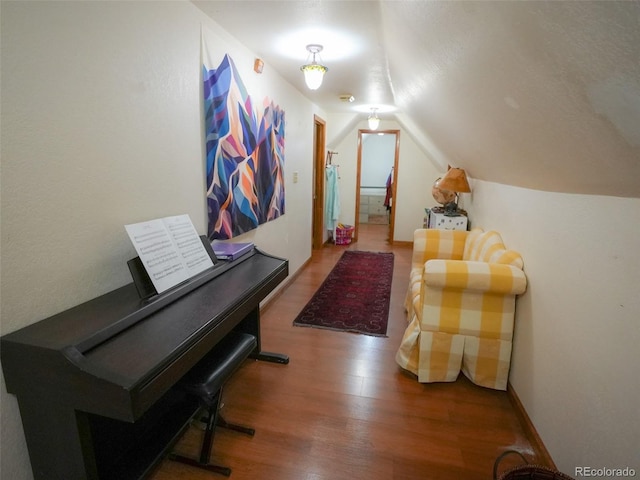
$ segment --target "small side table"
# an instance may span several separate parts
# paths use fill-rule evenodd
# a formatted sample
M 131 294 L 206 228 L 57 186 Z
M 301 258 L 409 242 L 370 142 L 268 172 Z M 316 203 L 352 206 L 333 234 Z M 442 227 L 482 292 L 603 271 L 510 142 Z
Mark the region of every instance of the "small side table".
M 447 230 L 458 230 L 467 231 L 468 217 L 464 215 L 448 216 L 443 213 L 437 213 L 432 210 L 429 215 L 428 228 L 442 229 Z

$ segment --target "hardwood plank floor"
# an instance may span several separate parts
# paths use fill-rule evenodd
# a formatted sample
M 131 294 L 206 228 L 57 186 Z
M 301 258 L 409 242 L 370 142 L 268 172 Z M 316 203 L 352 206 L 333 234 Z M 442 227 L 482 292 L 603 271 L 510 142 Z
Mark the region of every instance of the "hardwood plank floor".
M 506 393 L 474 386 L 462 374 L 455 383 L 422 384 L 398 367 L 394 358 L 406 325 L 403 302 L 408 280 L 411 252 L 408 246 L 392 247 L 386 242 L 387 225 L 360 225 L 359 241 L 348 246 L 327 245 L 321 251 L 315 251 L 309 264 L 282 293 L 273 299 L 261 316 L 263 350 L 289 354 L 288 366 L 248 360 L 228 383 L 225 390 L 223 414 L 228 420 L 253 426 L 256 430 L 254 438 L 218 427 L 213 447 L 212 461 L 231 467 L 234 480 L 336 480 L 491 479 L 494 459 L 505 449 L 515 448 L 533 457 L 533 452 Z M 346 249 L 394 252 L 394 271 L 387 338 L 291 326 L 293 321 Z M 153 480 L 184 479 L 194 480 L 224 477 L 165 460 L 152 476 Z M 181 452 L 195 456 L 199 450 L 202 432 L 192 427 L 175 448 Z

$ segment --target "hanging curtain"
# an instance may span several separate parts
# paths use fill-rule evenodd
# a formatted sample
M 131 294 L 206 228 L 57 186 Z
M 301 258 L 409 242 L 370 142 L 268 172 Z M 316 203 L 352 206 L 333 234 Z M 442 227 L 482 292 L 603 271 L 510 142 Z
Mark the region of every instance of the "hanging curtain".
M 387 208 L 387 212 L 391 210 L 392 202 L 392 196 L 393 176 L 393 166 L 386 182 L 386 193 L 384 202 L 384 206 Z
M 327 230 L 331 230 L 334 240 L 336 237 L 335 231 L 337 226 L 340 212 L 340 204 L 337 167 L 333 165 L 328 165 L 325 170 L 326 187 L 325 196 L 325 225 Z

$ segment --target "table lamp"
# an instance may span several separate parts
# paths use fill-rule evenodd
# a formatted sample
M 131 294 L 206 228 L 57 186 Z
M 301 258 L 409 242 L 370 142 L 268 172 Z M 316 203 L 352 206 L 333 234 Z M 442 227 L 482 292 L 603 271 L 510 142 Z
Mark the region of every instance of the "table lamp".
M 445 211 L 445 215 L 451 216 L 455 216 L 459 215 L 458 210 L 459 193 L 466 193 L 471 192 L 471 190 L 464 170 L 459 168 L 450 168 L 445 175 L 439 182 L 438 187 L 445 190 L 448 190 L 455 193 L 455 200 L 445 205 L 444 209 Z

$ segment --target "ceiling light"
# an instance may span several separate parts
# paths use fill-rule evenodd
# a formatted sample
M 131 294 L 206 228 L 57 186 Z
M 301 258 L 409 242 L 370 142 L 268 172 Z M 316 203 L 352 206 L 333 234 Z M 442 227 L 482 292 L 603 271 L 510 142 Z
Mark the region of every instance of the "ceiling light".
M 371 113 L 368 118 L 368 124 L 370 129 L 375 131 L 378 127 L 380 122 L 380 118 L 378 117 L 376 112 L 377 108 L 371 108 Z
M 321 86 L 324 74 L 328 71 L 327 67 L 316 62 L 316 55 L 323 50 L 323 46 L 318 44 L 311 44 L 306 46 L 306 48 L 312 56 L 312 63 L 301 66 L 301 70 L 304 74 L 307 87 L 312 90 L 316 90 Z

